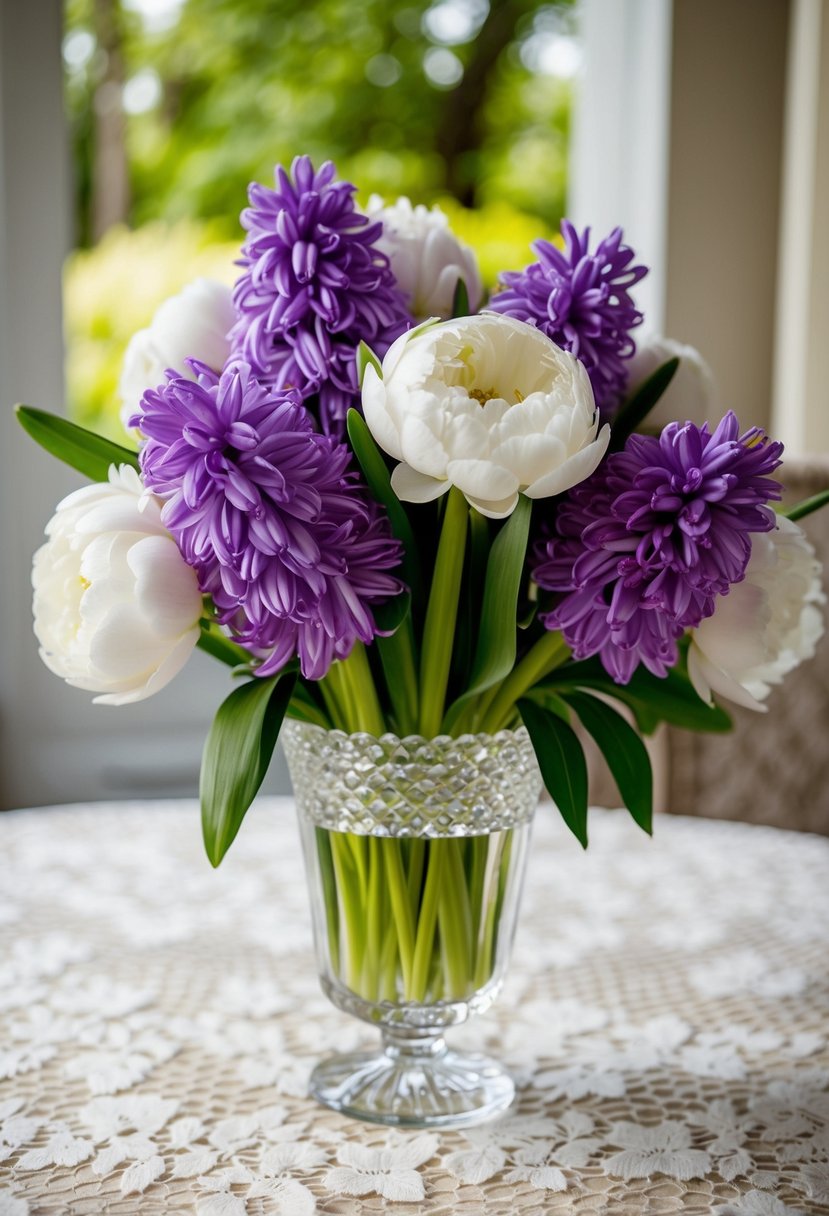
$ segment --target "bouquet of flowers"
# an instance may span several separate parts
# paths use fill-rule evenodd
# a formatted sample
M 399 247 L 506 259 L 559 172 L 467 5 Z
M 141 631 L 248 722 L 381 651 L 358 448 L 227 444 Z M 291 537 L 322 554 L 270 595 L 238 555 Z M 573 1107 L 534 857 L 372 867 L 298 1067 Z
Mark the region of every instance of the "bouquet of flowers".
M 537 241 L 529 267 L 505 273 L 486 303 L 473 252 L 454 236 L 440 210 L 373 199 L 361 213 L 352 186 L 300 156 L 288 171 L 277 167 L 274 187 L 251 185 L 236 287 L 199 280 L 162 306 L 127 349 L 121 384 L 124 422 L 137 444 L 122 447 L 42 411 L 19 406 L 19 420 L 34 439 L 94 481 L 61 502 L 34 561 L 34 626 L 46 665 L 102 703 L 120 705 L 150 696 L 174 678 L 197 645 L 231 667 L 239 683 L 219 709 L 204 752 L 201 787 L 205 845 L 212 864 L 220 863 L 263 779 L 284 715 L 328 730 L 431 738 L 527 728 L 548 791 L 578 840 L 587 843 L 587 771 L 577 722 L 596 740 L 638 825 L 651 828 L 651 773 L 642 738 L 662 721 L 698 730 L 727 730 L 730 719 L 711 694 L 760 710 L 771 686 L 812 653 L 822 630 L 819 565 L 795 520 L 827 499 L 779 510 L 781 445 L 729 413 L 710 427 L 680 420 L 649 430 L 648 413 L 664 393 L 703 386 L 706 370 L 697 352 L 663 341 L 636 350 L 633 334 L 642 321 L 631 292 L 646 273 L 618 229 L 597 243 L 565 221 L 560 242 Z

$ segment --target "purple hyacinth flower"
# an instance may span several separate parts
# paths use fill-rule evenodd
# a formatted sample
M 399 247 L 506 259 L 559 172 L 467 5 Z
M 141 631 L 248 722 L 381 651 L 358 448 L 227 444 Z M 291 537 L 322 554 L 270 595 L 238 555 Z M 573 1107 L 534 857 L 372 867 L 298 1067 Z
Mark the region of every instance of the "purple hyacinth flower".
M 617 227 L 590 252 L 590 228 L 580 235 L 571 223 L 564 219 L 560 227 L 566 243 L 563 250 L 543 239 L 532 243 L 539 259 L 522 271 L 501 274 L 504 289 L 493 296 L 488 307 L 539 327 L 551 340 L 583 361 L 590 377 L 596 402 L 603 414 L 611 413 L 623 399 L 628 377 L 627 362 L 636 349 L 631 330 L 643 321 L 629 290 L 648 273 L 644 265 L 633 265 L 634 251 L 622 242 L 623 232 Z
M 618 683 L 627 683 L 640 662 L 660 677 L 678 660 L 677 639 L 714 611 L 715 599 L 744 577 L 751 551 L 751 533 L 772 530 L 776 518 L 768 503 L 781 497 L 780 484 L 769 476 L 779 465 L 783 447 L 755 427 L 741 435 L 735 414 L 729 412 L 711 434 L 707 425 L 670 423 L 659 437 L 631 435 L 623 451 L 612 454 L 592 476 L 571 490 L 558 506 L 554 536 L 536 545 L 534 578 L 540 587 L 563 596 L 542 620 L 549 629 L 561 629 L 576 658 L 598 655 L 607 670 Z
M 147 437 L 139 454 L 145 485 L 166 500 L 161 516 L 187 561 L 198 571 L 201 589 L 212 596 L 219 618 L 242 644 L 263 660 L 256 672 L 270 675 L 296 654 L 306 678 L 321 679 L 334 659 L 347 657 L 357 639 L 369 643 L 378 632 L 370 606 L 400 593 L 403 584 L 387 572 L 399 564 L 401 551 L 385 516 L 350 469 L 348 446 L 318 432 L 296 392 L 273 390 L 261 384 L 246 363 L 231 359 L 220 375 L 191 359 L 196 383 L 169 371 L 167 384 L 145 392 L 139 413 L 130 421 Z
M 395 338 L 412 324 L 403 293 L 397 287 L 386 256 L 375 246 L 383 227 L 357 211 L 353 198 L 355 186 L 335 179 L 335 166 L 328 161 L 316 172 L 308 156 L 295 158 L 290 175 L 279 165 L 275 172 L 275 190 L 254 182 L 249 189 L 250 207 L 242 212 L 241 221 L 248 234 L 239 264 L 245 269 L 235 286 L 233 298 L 239 319 L 231 332 L 234 350 L 253 368 L 258 377 L 277 388 L 294 388 L 316 413 L 323 430 L 341 436 L 348 407 L 360 405 L 355 353 L 363 340 L 381 357 Z

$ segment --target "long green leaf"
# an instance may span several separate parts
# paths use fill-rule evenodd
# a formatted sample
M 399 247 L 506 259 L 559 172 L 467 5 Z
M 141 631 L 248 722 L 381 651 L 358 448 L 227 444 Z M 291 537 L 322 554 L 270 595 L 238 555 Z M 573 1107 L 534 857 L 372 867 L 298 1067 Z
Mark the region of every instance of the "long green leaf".
M 552 673 L 549 679 L 532 690 L 532 698 L 543 701 L 545 687 L 561 695 L 567 689 L 590 689 L 602 692 L 633 709 L 639 729 L 649 735 L 661 721 L 690 730 L 719 733 L 726 732 L 732 728 L 731 718 L 721 707 L 708 705 L 700 699 L 686 675 L 678 669 L 670 670 L 664 678 L 657 677 L 641 667 L 637 670 L 627 685 L 619 685 L 612 681 L 597 660 L 588 660 L 563 666 Z
M 201 631 L 197 644 L 199 648 L 230 667 L 239 667 L 250 664 L 253 660 L 253 656 L 226 636 L 214 622 L 203 620 L 199 622 Z
M 634 432 L 663 395 L 678 369 L 680 360 L 675 356 L 662 364 L 637 390 L 623 406 L 612 423 L 611 431 L 610 450 L 617 450 L 623 447 L 628 436 Z
M 26 432 L 43 448 L 93 481 L 102 482 L 107 480 L 110 465 L 126 464 L 138 470 L 139 466 L 137 453 L 110 441 L 57 415 L 24 405 L 17 405 L 15 409 L 19 422 Z
M 268 768 L 282 722 L 296 684 L 296 672 L 252 680 L 235 689 L 220 706 L 206 741 L 201 768 L 200 795 L 204 843 L 211 865 L 218 866 L 235 838 L 244 817 L 262 783 Z
M 487 565 L 479 632 L 469 687 L 450 707 L 444 720 L 444 729 L 449 732 L 471 700 L 505 678 L 515 665 L 517 643 L 516 630 L 517 604 L 526 553 L 532 507 L 530 499 L 520 494 L 518 504 L 492 544 Z
M 829 504 L 829 489 L 818 493 L 787 508 L 780 508 L 780 514 L 785 516 L 792 521 L 796 521 L 806 517 L 813 512 Z
M 583 726 L 595 741 L 606 760 L 626 807 L 638 825 L 651 835 L 653 808 L 653 780 L 650 760 L 646 747 L 637 733 L 619 713 L 595 697 L 584 693 L 571 692 L 564 694 L 564 698 L 575 710 Z
M 581 744 L 573 729 L 557 714 L 546 710 L 530 700 L 520 700 L 518 707 L 532 743 L 545 785 L 566 823 L 583 847 L 587 847 L 588 776 L 586 764 Z
M 452 318 L 465 317 L 469 315 L 470 309 L 470 302 L 467 287 L 464 279 L 459 277 L 453 295 L 452 314 Z
M 393 533 L 402 544 L 404 551 L 401 567 L 401 576 L 408 585 L 414 599 L 419 601 L 421 593 L 421 580 L 413 531 L 405 510 L 391 487 L 390 473 L 383 457 L 363 417 L 356 410 L 350 409 L 347 418 L 347 429 L 351 445 L 371 493 L 387 509 Z

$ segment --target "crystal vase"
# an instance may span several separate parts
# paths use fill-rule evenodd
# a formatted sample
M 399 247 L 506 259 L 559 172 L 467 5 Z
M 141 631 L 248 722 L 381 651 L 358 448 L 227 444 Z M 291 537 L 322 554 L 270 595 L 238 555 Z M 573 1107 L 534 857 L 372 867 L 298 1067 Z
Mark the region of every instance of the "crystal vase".
M 343 733 L 292 721 L 283 727 L 283 739 L 296 797 L 311 900 L 316 950 L 323 989 L 337 1007 L 380 1028 L 383 1042 L 377 1051 L 334 1055 L 318 1064 L 311 1078 L 311 1094 L 331 1108 L 365 1120 L 402 1126 L 467 1126 L 492 1117 L 511 1104 L 515 1086 L 505 1069 L 493 1059 L 448 1049 L 443 1031 L 490 1006 L 502 985 L 514 934 L 532 820 L 542 784 L 537 764 L 526 730 L 430 739 Z

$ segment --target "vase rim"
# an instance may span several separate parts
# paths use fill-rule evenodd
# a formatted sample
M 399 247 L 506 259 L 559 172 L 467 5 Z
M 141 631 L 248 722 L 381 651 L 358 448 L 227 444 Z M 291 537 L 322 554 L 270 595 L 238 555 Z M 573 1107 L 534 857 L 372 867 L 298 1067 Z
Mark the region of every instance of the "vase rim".
M 316 732 L 329 738 L 357 741 L 365 740 L 383 743 L 388 745 L 422 743 L 456 745 L 469 741 L 492 740 L 508 741 L 528 737 L 527 728 L 522 725 L 515 728 L 503 728 L 497 731 L 467 732 L 457 736 L 444 733 L 434 736 L 425 736 L 416 732 L 404 735 L 399 735 L 393 731 L 386 731 L 379 735 L 365 731 L 345 731 L 339 728 L 327 728 L 314 723 L 306 722 L 293 718 L 286 718 L 283 724 L 283 729 L 307 732 Z

